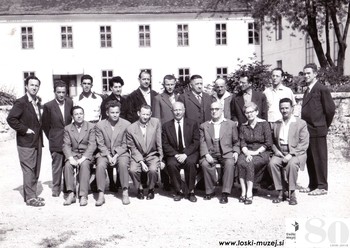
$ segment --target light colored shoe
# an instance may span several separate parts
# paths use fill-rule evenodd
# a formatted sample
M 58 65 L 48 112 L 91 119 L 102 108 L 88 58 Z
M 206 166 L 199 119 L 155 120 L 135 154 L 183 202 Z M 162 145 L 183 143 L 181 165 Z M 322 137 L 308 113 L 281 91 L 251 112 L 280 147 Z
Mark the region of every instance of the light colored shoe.
M 73 192 L 70 192 L 65 201 L 63 204 L 65 206 L 71 205 L 71 204 L 76 202 L 76 199 Z
M 104 192 L 99 192 L 98 198 L 95 204 L 95 206 L 101 206 L 105 203 Z
M 88 197 L 86 196 L 81 196 L 80 201 L 80 206 L 86 206 L 88 203 Z
M 122 201 L 123 205 L 127 205 L 130 204 L 129 196 L 128 194 L 128 190 L 123 190 L 122 197 Z

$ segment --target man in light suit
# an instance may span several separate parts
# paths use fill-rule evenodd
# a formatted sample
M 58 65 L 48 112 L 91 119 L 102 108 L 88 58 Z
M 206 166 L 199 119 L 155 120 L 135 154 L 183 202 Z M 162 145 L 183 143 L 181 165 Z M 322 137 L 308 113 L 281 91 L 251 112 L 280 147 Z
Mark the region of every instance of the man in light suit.
M 113 100 L 106 103 L 106 113 L 108 118 L 97 123 L 96 126 L 96 140 L 98 149 L 97 160 L 96 175 L 97 187 L 99 194 L 98 198 L 96 202 L 96 206 L 101 206 L 104 202 L 104 194 L 106 179 L 106 172 L 107 166 L 113 167 L 117 165 L 117 169 L 123 191 L 122 198 L 122 202 L 125 206 L 130 203 L 128 194 L 129 176 L 128 170 L 130 159 L 126 142 L 126 129 L 131 123 L 119 117 L 121 110 L 121 104 L 115 100 Z M 109 180 L 113 180 L 112 176 Z
M 178 101 L 184 103 L 186 111 L 185 114 L 185 118 L 192 119 L 196 121 L 198 125 L 208 120 L 211 118 L 210 111 L 210 106 L 212 102 L 212 97 L 206 93 L 202 91 L 203 85 L 203 78 L 199 75 L 192 75 L 190 79 L 189 87 L 190 85 L 190 91 L 187 91 L 180 95 Z
M 327 134 L 335 113 L 335 105 L 329 90 L 324 85 L 317 81 L 317 66 L 314 64 L 309 64 L 304 67 L 305 80 L 308 85 L 308 88 L 304 95 L 302 105 L 301 118 L 307 122 L 310 139 L 309 147 L 307 151 L 307 165 L 309 177 L 309 185 L 307 189 L 300 190 L 302 192 L 309 192 L 309 194 L 314 196 L 327 194 L 328 188 L 327 172 L 328 168 Z
M 68 195 L 64 203 L 65 206 L 70 205 L 76 201 L 74 193 L 74 169 L 76 169 L 79 176 L 79 190 L 78 195 L 80 198 L 80 206 L 86 206 L 88 203 L 88 192 L 90 176 L 90 165 L 93 158 L 93 154 L 96 149 L 95 124 L 85 121 L 84 120 L 84 109 L 79 106 L 74 106 L 71 111 L 73 122 L 72 124 L 66 126 L 64 130 L 63 152 L 65 156 L 64 176 Z
M 267 120 L 267 102 L 266 97 L 263 93 L 256 91 L 252 89 L 252 84 L 251 80 L 248 75 L 243 74 L 240 78 L 240 87 L 241 91 L 232 99 L 231 104 L 231 112 L 232 120 L 239 125 L 246 122 L 247 120 L 243 110 L 244 105 L 250 102 L 254 102 L 258 107 L 259 113 L 258 117 L 262 119 Z
M 226 90 L 226 79 L 224 78 L 220 78 L 220 77 L 215 80 L 214 85 L 213 101 L 219 101 L 224 108 L 224 117 L 229 120 L 231 120 L 231 102 L 234 97 L 231 93 Z
M 203 170 L 206 194 L 203 200 L 210 200 L 215 193 L 215 183 L 217 182 L 216 173 L 216 164 L 219 163 L 223 166 L 223 178 L 222 195 L 219 203 L 224 204 L 228 203 L 228 196 L 231 192 L 231 189 L 233 185 L 235 164 L 236 164 L 240 150 L 240 145 L 237 125 L 232 121 L 223 117 L 223 106 L 218 102 L 211 103 L 211 109 L 210 107 L 212 119 L 203 123 L 200 127 L 200 164 Z
M 184 168 L 186 185 L 189 191 L 189 195 L 186 197 L 192 202 L 196 202 L 197 200 L 194 193 L 196 174 L 196 165 L 199 158 L 199 154 L 198 150 L 199 146 L 199 131 L 197 122 L 187 118 L 182 118 L 185 114 L 185 109 L 183 103 L 179 102 L 175 102 L 173 105 L 173 112 L 174 118 L 162 125 L 162 141 L 165 160 L 171 179 L 173 187 L 175 191 L 174 201 L 180 201 L 184 196 L 184 195 L 181 189 L 181 182 L 180 169 Z
M 67 95 L 67 84 L 61 80 L 57 80 L 54 84 L 55 99 L 45 104 L 43 109 L 42 122 L 43 130 L 49 142 L 49 147 L 52 159 L 52 196 L 57 198 L 60 194 L 61 190 L 62 173 L 64 164 L 64 155 L 62 151 L 64 127 L 72 122 L 72 117 L 70 112 L 73 106 L 73 102 Z
M 290 193 L 289 205 L 296 205 L 297 201 L 295 191 L 299 169 L 304 170 L 307 156 L 306 152 L 309 144 L 309 135 L 306 122 L 303 120 L 293 116 L 293 103 L 291 99 L 287 98 L 280 99 L 280 111 L 282 115 L 282 119 L 275 122 L 273 129 L 273 141 L 274 143 L 272 149 L 274 154 L 269 163 L 269 167 L 268 167 L 274 182 L 275 188 L 279 193 L 278 197 L 272 201 L 275 203 L 279 203 L 285 199 L 284 191 L 286 190 Z
M 163 156 L 161 137 L 161 128 L 160 121 L 156 118 L 151 117 L 152 113 L 150 105 L 142 105 L 138 112 L 139 120 L 130 125 L 127 129 L 127 144 L 131 152 L 130 175 L 135 186 L 138 190 L 137 198 L 143 200 L 144 196 L 143 186 L 140 182 L 141 176 L 141 172 L 147 173 L 147 180 L 149 189 L 147 196 L 147 200 L 150 200 L 154 198 L 154 187 L 158 177 L 157 170 L 164 168 L 164 163 L 162 162 Z
M 23 174 L 23 188 L 24 200 L 28 206 L 40 207 L 45 205 L 43 198 L 37 196 L 37 185 L 39 177 L 41 165 L 42 151 L 43 143 L 42 138 L 42 123 L 40 109 L 41 108 L 40 99 L 37 95 L 40 87 L 40 80 L 34 76 L 30 76 L 25 79 L 25 84 L 26 94 L 22 97 L 16 100 L 7 118 L 7 121 L 10 127 L 16 131 L 17 148 L 21 167 Z

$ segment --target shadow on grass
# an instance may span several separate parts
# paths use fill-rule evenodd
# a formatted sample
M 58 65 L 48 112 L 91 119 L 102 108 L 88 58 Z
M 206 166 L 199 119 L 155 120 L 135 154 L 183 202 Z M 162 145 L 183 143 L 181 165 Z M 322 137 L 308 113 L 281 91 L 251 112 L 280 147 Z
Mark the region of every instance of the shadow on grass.
M 57 235 L 60 237 L 58 238 L 46 238 L 44 239 L 39 243 L 40 247 L 57 247 L 62 244 L 69 240 L 71 237 L 72 236 L 76 235 L 76 232 L 72 231 L 67 231 Z
M 116 234 L 117 235 L 112 235 L 106 238 L 102 238 L 98 240 L 89 240 L 85 241 L 81 244 L 66 246 L 66 248 L 97 248 L 105 246 L 108 243 L 110 243 L 116 240 L 120 240 L 125 238 L 124 236 Z

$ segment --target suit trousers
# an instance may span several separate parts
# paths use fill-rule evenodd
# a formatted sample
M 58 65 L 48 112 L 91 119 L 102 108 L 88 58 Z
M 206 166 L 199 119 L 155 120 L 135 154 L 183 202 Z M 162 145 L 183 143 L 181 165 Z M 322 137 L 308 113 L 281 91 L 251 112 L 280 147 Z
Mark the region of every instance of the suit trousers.
M 107 157 L 99 157 L 97 158 L 96 171 L 96 179 L 97 187 L 98 191 L 104 192 L 106 184 L 106 169 L 111 166 L 110 165 Z M 122 189 L 123 188 L 128 188 L 129 184 L 129 176 L 128 169 L 130 160 L 128 156 L 117 157 L 117 170 L 120 180 Z M 113 177 L 109 179 L 113 181 Z
M 52 162 L 52 193 L 56 193 L 60 194 L 61 190 L 61 185 L 63 168 L 64 164 L 65 157 L 63 153 L 64 152 L 51 152 Z
M 157 182 L 158 178 L 158 172 L 157 172 L 160 165 L 160 162 L 159 157 L 155 156 L 149 156 L 151 157 L 147 157 L 144 161 L 147 166 L 148 166 L 147 179 L 147 184 L 149 188 L 150 189 L 154 189 L 155 183 Z M 140 163 L 138 163 L 132 159 L 131 158 L 130 169 L 130 175 L 136 188 L 139 189 L 140 187 L 141 174 L 142 170 Z
M 283 190 L 281 189 L 290 190 L 295 190 L 296 188 L 297 181 L 299 168 L 300 168 L 300 161 L 297 157 L 293 157 L 289 160 L 287 164 L 283 164 L 283 158 L 275 156 L 274 156 L 270 159 L 269 166 L 269 172 L 270 172 L 273 179 L 274 185 L 276 190 Z
M 81 165 L 76 168 L 69 163 L 69 160 L 66 161 L 64 168 L 64 176 L 67 189 L 67 192 L 73 192 L 75 191 L 74 186 L 74 169 L 78 170 L 77 171 L 79 183 L 79 196 L 88 196 L 89 185 L 90 175 L 90 167 L 91 161 L 87 159 L 81 164 Z
M 307 166 L 309 177 L 309 188 L 312 190 L 316 189 L 316 188 L 328 190 L 327 172 L 328 168 L 328 160 L 327 141 L 326 136 L 322 137 L 310 137 L 310 141 L 309 146 L 307 150 Z
M 200 164 L 202 168 L 204 177 L 205 188 L 206 194 L 210 194 L 213 193 L 215 189 L 215 185 L 217 181 L 216 172 L 216 164 L 219 163 L 223 166 L 223 174 L 222 179 L 223 183 L 222 188 L 222 193 L 226 193 L 230 194 L 233 185 L 234 177 L 235 163 L 233 158 L 230 158 L 214 157 L 214 163 L 210 164 L 208 162 L 205 158 L 200 161 Z
M 192 155 L 188 156 L 183 164 L 180 164 L 175 157 L 167 157 L 166 160 L 166 166 L 175 192 L 179 192 L 181 189 L 181 179 L 180 170 L 184 168 L 185 181 L 189 191 L 190 192 L 195 189 L 196 172 L 197 174 L 196 166 L 198 159 L 198 154 L 190 154 Z
M 37 197 L 37 185 L 40 173 L 41 165 L 42 151 L 42 147 L 40 146 L 37 148 L 32 148 L 17 146 L 21 168 L 23 173 L 23 191 L 24 201 Z

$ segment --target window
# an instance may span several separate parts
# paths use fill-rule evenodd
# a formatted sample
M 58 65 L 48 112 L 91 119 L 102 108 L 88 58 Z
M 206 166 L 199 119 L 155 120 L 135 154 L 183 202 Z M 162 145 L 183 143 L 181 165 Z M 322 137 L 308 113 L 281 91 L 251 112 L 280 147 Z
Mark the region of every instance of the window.
M 305 52 L 306 54 L 306 64 L 310 63 L 314 63 L 314 49 L 312 41 L 309 35 L 306 36 L 306 42 L 305 40 L 306 44 L 305 46 L 306 52 Z
M 276 40 L 282 40 L 282 20 L 281 16 L 277 18 L 275 22 L 275 28 Z
M 24 72 L 23 73 L 23 84 L 25 87 L 25 79 L 29 76 L 35 76 L 35 72 L 33 71 L 26 71 Z M 26 88 L 25 91 L 26 93 Z
M 70 26 L 62 26 L 61 29 L 61 38 L 62 48 L 73 48 L 73 38 L 72 27 Z
M 227 73 L 228 75 L 227 71 L 228 71 L 227 67 L 220 67 L 222 68 L 217 68 L 216 70 L 217 78 L 227 78 Z
M 181 24 L 177 25 L 178 45 L 179 46 L 189 46 L 189 36 L 188 25 L 186 24 Z
M 216 45 L 226 45 L 227 43 L 227 37 L 226 24 L 224 23 L 220 23 L 222 24 L 216 24 Z
M 102 88 L 103 92 L 107 92 L 109 88 L 109 81 L 113 76 L 113 70 L 102 70 Z
M 33 43 L 33 28 L 31 27 L 22 27 L 21 30 L 21 34 L 22 48 L 25 49 L 29 49 L 34 48 Z
M 100 37 L 101 47 L 104 48 L 108 48 L 112 47 L 112 41 L 111 26 L 100 26 Z
M 252 22 L 248 23 L 248 44 L 259 45 L 260 43 L 260 38 L 259 25 L 255 22 Z
M 283 68 L 282 60 L 278 60 L 276 61 L 277 67 L 278 68 Z
M 178 71 L 178 79 L 183 82 L 187 80 L 189 80 L 190 74 L 190 69 L 188 68 L 180 68 Z
M 150 26 L 148 25 L 139 25 L 139 46 L 142 47 L 150 47 Z

